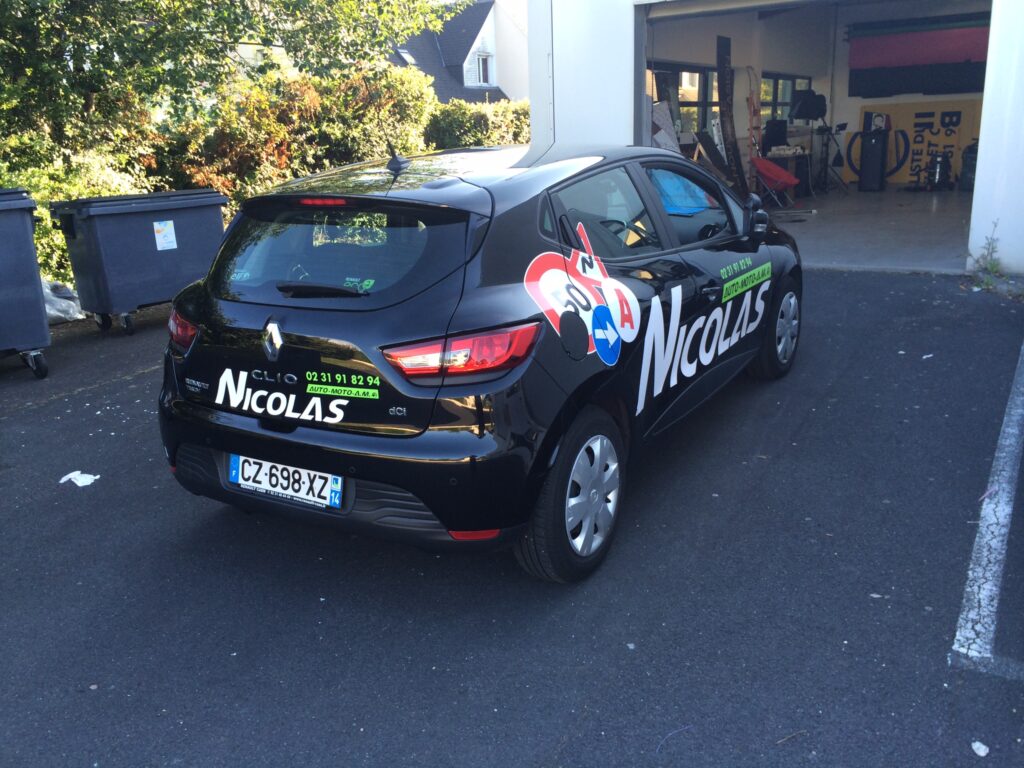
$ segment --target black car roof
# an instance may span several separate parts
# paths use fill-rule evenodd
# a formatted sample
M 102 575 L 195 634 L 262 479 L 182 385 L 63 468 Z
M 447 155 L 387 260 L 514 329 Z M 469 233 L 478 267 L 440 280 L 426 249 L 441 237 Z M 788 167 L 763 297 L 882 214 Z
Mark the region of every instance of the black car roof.
M 386 159 L 348 165 L 290 182 L 269 192 L 268 196 L 302 194 L 386 197 L 390 200 L 443 205 L 487 215 L 521 204 L 548 188 L 593 166 L 644 157 L 659 157 L 681 159 L 679 154 L 649 147 L 556 145 L 543 152 L 532 151 L 526 146 L 474 148 L 442 151 L 413 157 L 397 175 L 388 170 Z

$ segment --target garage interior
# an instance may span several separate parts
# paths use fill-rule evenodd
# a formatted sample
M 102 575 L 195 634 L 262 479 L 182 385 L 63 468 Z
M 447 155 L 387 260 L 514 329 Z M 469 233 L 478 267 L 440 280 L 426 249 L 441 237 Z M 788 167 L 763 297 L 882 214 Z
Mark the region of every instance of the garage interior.
M 738 192 L 757 191 L 780 224 L 797 238 L 806 264 L 823 267 L 964 273 L 966 265 L 991 7 L 991 0 L 802 0 L 781 2 L 678 0 L 647 5 L 644 87 L 639 124 L 649 132 L 648 143 L 680 150 L 726 179 Z M 729 105 L 721 100 L 718 85 L 732 78 L 732 131 L 729 124 Z

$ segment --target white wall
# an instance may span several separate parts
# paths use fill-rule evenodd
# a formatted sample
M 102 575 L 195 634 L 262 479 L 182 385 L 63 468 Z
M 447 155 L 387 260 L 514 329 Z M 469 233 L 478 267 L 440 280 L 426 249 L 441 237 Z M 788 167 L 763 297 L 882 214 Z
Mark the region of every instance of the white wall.
M 529 28 L 531 125 L 534 147 L 552 143 L 629 145 L 633 140 L 634 74 L 634 8 L 631 0 L 529 0 Z
M 512 100 L 529 99 L 528 39 L 528 17 L 526 0 L 495 0 L 493 13 L 495 33 L 496 57 L 500 62 L 497 72 L 497 85 Z
M 1024 58 L 1019 34 L 1024 27 L 1024 4 L 1017 0 L 995 0 L 993 4 L 978 162 L 969 243 L 972 262 L 984 253 L 986 236 L 992 235 L 993 222 L 999 222 L 994 234 L 998 248 L 996 255 L 1004 269 L 1015 274 L 1024 274 L 1024 221 L 1019 200 L 1019 162 L 1021 143 L 1021 124 L 1024 113 Z

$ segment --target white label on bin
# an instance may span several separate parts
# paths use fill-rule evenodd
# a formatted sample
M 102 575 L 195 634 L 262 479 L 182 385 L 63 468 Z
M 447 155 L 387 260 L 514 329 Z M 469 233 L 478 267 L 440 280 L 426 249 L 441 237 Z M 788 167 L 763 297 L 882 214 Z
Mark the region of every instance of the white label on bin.
M 177 245 L 173 220 L 153 222 L 154 232 L 157 250 L 161 251 L 173 249 L 177 249 Z

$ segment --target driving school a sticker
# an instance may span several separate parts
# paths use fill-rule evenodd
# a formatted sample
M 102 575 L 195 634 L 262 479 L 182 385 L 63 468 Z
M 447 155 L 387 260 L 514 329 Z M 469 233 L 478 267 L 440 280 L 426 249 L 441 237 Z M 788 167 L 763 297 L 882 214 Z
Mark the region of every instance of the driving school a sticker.
M 621 354 L 623 344 L 632 342 L 638 336 L 641 317 L 639 303 L 634 293 L 620 281 L 610 277 L 600 258 L 595 254 L 584 226 L 581 222 L 576 229 L 584 250 L 573 249 L 568 259 L 556 252 L 547 252 L 540 254 L 532 260 L 524 276 L 524 286 L 555 331 L 560 334 L 561 317 L 566 311 L 580 315 L 589 331 L 588 354 L 594 353 L 608 366 L 615 365 Z

